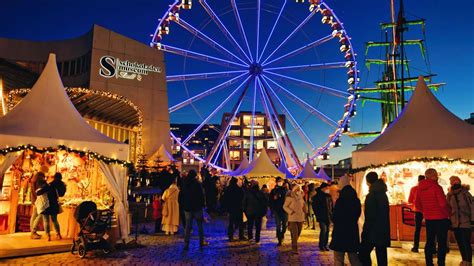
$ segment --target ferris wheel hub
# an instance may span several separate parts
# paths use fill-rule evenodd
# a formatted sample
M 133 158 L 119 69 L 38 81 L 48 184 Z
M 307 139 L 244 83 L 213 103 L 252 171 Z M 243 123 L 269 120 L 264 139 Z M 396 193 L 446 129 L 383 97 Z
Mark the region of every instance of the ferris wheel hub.
M 249 73 L 254 76 L 257 76 L 263 73 L 263 68 L 261 64 L 259 63 L 253 62 L 255 63 L 252 63 L 249 67 Z

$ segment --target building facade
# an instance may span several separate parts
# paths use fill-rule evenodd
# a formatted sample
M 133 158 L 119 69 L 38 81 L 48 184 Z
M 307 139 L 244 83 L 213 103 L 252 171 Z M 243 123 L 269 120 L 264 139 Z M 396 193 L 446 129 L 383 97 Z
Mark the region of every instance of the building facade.
M 233 121 L 232 121 L 228 139 L 228 147 L 230 163 L 233 168 L 237 167 L 245 155 L 248 159 L 250 156 L 251 138 L 252 116 L 252 112 L 239 112 Z M 279 164 L 280 162 L 280 157 L 278 153 L 276 140 L 274 140 L 269 120 L 264 113 L 256 112 L 254 118 L 253 126 L 254 130 L 253 137 L 254 138 L 253 147 L 254 153 L 260 152 L 265 147 L 270 158 L 274 163 Z M 225 113 L 222 118 L 221 127 L 223 127 L 231 118 L 233 114 Z M 286 130 L 285 123 L 285 116 L 280 114 L 278 118 L 283 130 Z M 225 162 L 226 158 L 222 156 L 222 162 Z
M 148 158 L 163 145 L 170 151 L 168 102 L 164 58 L 163 53 L 146 45 L 99 26 L 95 25 L 88 33 L 73 39 L 54 41 L 30 41 L 0 38 L 0 115 L 4 114 L 23 98 L 35 82 L 45 65 L 49 53 L 56 53 L 58 69 L 71 100 L 77 109 L 90 125 L 112 138 L 130 145 L 129 159 L 133 161 L 137 159 L 138 154 L 145 154 Z

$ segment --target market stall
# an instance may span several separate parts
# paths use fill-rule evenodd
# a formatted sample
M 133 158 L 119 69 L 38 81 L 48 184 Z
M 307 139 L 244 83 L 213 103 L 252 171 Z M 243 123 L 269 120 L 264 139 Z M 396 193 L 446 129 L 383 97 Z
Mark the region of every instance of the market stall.
M 354 185 L 362 201 L 368 192 L 368 188 L 365 181 L 365 174 L 371 171 L 377 172 L 381 178 L 385 180 L 388 188 L 388 195 L 391 206 L 392 239 L 411 240 L 413 233 L 413 228 L 402 223 L 402 207 L 408 207 L 407 202 L 410 190 L 417 182 L 418 175 L 422 175 L 427 168 L 435 168 L 441 176 L 439 182 L 446 192 L 449 185 L 449 177 L 453 175 L 459 176 L 464 183 L 474 187 L 474 127 L 457 117 L 446 109 L 436 98 L 427 87 L 422 77 L 420 77 L 415 90 L 408 105 L 396 120 L 380 136 L 367 146 L 353 152 L 352 165 L 355 174 Z
M 269 157 L 265 149 L 263 148 L 260 153 L 260 154 L 257 158 L 253 160 L 247 168 L 240 172 L 239 176 L 245 176 L 249 178 L 254 178 L 258 180 L 260 186 L 267 184 L 268 188 L 271 189 L 275 186 L 275 179 L 277 176 L 281 177 L 285 177 L 285 175 L 277 169 Z
M 117 223 L 118 235 L 123 239 L 127 238 L 129 233 L 126 173 L 128 146 L 107 137 L 88 125 L 74 107 L 66 93 L 56 66 L 56 58 L 54 54 L 50 54 L 48 61 L 41 75 L 27 96 L 12 110 L 0 119 L 0 234 L 10 234 L 23 231 L 29 231 L 29 218 L 32 210 L 30 178 L 43 166 L 50 168 L 47 176 L 59 171 L 63 176 L 63 181 L 67 186 L 67 192 L 62 199 L 64 212 L 58 216 L 63 236 L 74 236 L 77 230 L 73 217 L 74 209 L 81 201 L 92 200 L 98 204 L 99 208 L 106 208 L 113 205 Z

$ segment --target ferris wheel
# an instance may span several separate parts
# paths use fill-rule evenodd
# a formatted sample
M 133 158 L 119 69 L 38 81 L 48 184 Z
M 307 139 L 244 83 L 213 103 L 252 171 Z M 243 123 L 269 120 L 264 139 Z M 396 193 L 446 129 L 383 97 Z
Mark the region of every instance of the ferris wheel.
M 355 55 L 348 33 L 332 9 L 322 0 L 299 1 L 275 0 L 176 0 L 162 16 L 152 37 L 151 46 L 165 52 L 167 67 L 167 80 L 170 105 L 169 110 L 171 123 L 186 123 L 199 122 L 189 135 L 178 139 L 171 131 L 171 138 L 196 159 L 219 170 L 230 170 L 229 157 L 229 143 L 243 138 L 232 133 L 233 123 L 240 112 L 247 112 L 254 117 L 258 114 L 264 115 L 272 136 L 265 141 L 273 141 L 281 161 L 289 168 L 300 168 L 302 159 L 328 159 L 330 149 L 341 146 L 341 135 L 350 130 L 349 121 L 355 114 L 356 91 L 359 80 Z M 189 148 L 190 141 L 207 126 L 217 124 L 218 137 L 207 155 L 199 155 Z M 251 161 L 259 146 L 255 143 L 262 140 L 257 135 L 257 128 L 261 126 L 253 118 L 247 126 L 250 132 L 245 139 L 249 149 L 248 156 Z M 305 158 L 295 150 L 305 151 Z

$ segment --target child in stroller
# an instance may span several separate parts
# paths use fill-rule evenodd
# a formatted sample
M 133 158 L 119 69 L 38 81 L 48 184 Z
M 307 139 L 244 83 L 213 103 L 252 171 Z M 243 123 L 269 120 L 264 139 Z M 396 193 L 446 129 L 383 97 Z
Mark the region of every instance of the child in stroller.
M 80 225 L 80 230 L 78 234 L 78 237 L 73 239 L 73 244 L 71 248 L 71 253 L 75 254 L 76 251 L 81 258 L 85 257 L 87 251 L 98 249 L 101 249 L 106 254 L 110 253 L 111 247 L 107 240 L 108 236 L 107 232 L 110 230 L 113 211 L 109 210 L 97 210 L 97 205 L 91 201 L 83 201 L 77 208 L 74 215 L 76 220 Z

